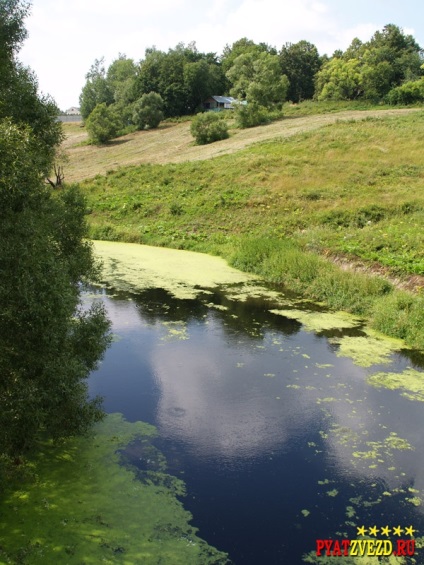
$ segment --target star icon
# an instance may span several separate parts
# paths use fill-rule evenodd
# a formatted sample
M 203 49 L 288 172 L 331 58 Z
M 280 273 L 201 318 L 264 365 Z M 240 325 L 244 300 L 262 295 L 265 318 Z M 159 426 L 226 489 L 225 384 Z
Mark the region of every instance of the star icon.
M 391 528 L 390 530 L 389 526 L 385 526 L 387 527 L 382 527 L 381 530 L 381 534 L 387 536 L 389 536 L 391 531 Z
M 365 535 L 367 531 L 367 529 L 363 526 L 361 527 L 357 527 L 357 535 L 360 536 L 365 536 Z
M 394 527 L 393 530 L 394 535 L 401 536 L 401 535 L 403 531 L 403 530 L 399 525 L 398 527 Z
M 410 535 L 412 537 L 414 533 L 414 532 L 418 531 L 416 530 L 411 526 L 410 527 L 406 527 L 405 530 L 405 535 Z
M 379 531 L 379 529 L 375 526 L 374 526 L 369 529 L 369 535 L 377 536 L 377 535 Z

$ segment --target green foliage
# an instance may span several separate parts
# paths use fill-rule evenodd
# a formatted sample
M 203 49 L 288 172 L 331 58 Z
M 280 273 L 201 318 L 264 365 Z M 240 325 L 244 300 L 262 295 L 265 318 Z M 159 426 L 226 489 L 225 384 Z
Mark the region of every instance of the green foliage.
M 0 54 L 0 65 L 2 66 L 9 63 L 14 53 L 19 50 L 22 43 L 27 36 L 27 32 L 23 24 L 25 18 L 29 12 L 30 3 L 20 0 L 3 0 L 0 4 L 0 43 L 1 47 Z
M 132 120 L 139 130 L 142 130 L 146 128 L 157 128 L 164 117 L 163 110 L 163 101 L 161 96 L 154 92 L 149 92 L 151 93 L 145 94 L 138 100 L 134 103 L 133 107 Z
M 98 398 L 89 402 L 85 380 L 106 347 L 108 324 L 103 309 L 98 304 L 85 312 L 80 306 L 80 284 L 83 279 L 95 276 L 97 272 L 86 237 L 85 203 L 80 193 L 72 187 L 53 194 L 44 181 L 54 159 L 57 146 L 62 136 L 61 125 L 56 122 L 56 107 L 52 101 L 38 97 L 36 81 L 31 72 L 15 62 L 13 44 L 24 36 L 21 18 L 26 14 L 27 5 L 19 2 L 1 3 L 1 10 L 10 10 L 10 21 L 15 20 L 13 25 L 0 26 L 0 53 L 9 55 L 0 59 L 0 75 L 8 79 L 6 86 L 0 81 L 0 270 L 0 440 L 0 458 L 2 463 L 25 453 L 41 436 L 55 438 L 64 437 L 85 431 L 90 424 L 102 417 Z
M 329 61 L 323 65 L 316 78 L 316 97 L 320 100 L 341 100 L 354 99 L 361 97 L 372 100 L 382 100 L 395 86 L 400 86 L 403 82 L 417 79 L 422 73 L 422 50 L 411 35 L 405 35 L 401 29 L 393 24 L 389 24 L 384 27 L 382 31 L 377 31 L 369 41 L 364 43 L 355 38 L 345 53 L 338 53 Z
M 192 121 L 190 128 L 191 133 L 195 139 L 197 144 L 202 145 L 225 139 L 229 137 L 228 131 L 228 127 L 225 121 L 222 119 L 216 113 L 210 112 L 198 114 Z
M 114 100 L 112 88 L 106 77 L 106 71 L 104 65 L 104 58 L 96 59 L 86 76 L 86 82 L 79 97 L 80 111 L 85 122 L 97 105 L 102 104 L 108 105 L 112 104 Z
M 244 105 L 239 105 L 236 110 L 236 126 L 243 129 L 248 128 L 254 127 L 260 125 L 264 125 L 271 122 L 270 112 L 265 108 L 255 103 Z
M 227 73 L 234 64 L 235 60 L 241 55 L 251 53 L 257 56 L 264 52 L 273 55 L 277 55 L 275 48 L 263 43 L 256 44 L 254 41 L 245 37 L 236 41 L 230 46 L 227 44 L 224 48 L 221 59 L 224 72 Z
M 283 46 L 279 54 L 281 69 L 282 73 L 287 76 L 289 83 L 287 98 L 294 102 L 299 102 L 306 99 L 313 99 L 315 87 L 314 79 L 321 66 L 322 62 L 317 49 L 315 45 L 303 40 L 295 44 L 287 44 Z
M 210 95 L 223 92 L 226 87 L 226 81 L 215 53 L 199 53 L 194 42 L 186 46 L 180 42 L 176 47 L 165 52 L 152 48 L 146 50 L 145 58 L 141 63 L 136 82 L 137 97 L 153 92 L 159 93 L 163 100 L 163 109 L 165 117 L 180 116 L 193 113 L 199 108 L 206 97 Z
M 248 103 L 253 103 L 268 109 L 275 107 L 281 107 L 286 98 L 289 85 L 287 77 L 281 74 L 279 60 L 277 55 L 272 55 L 267 52 L 263 52 L 258 55 L 253 52 L 248 52 L 236 58 L 233 65 L 227 73 L 227 76 L 232 83 L 231 95 L 241 100 L 247 100 Z
M 27 34 L 24 24 L 24 18 L 28 15 L 30 3 L 23 0 L 5 0 L 0 3 L 0 120 L 9 119 L 15 124 L 22 126 L 29 125 L 32 133 L 33 155 L 37 162 L 37 166 L 47 175 L 57 147 L 63 137 L 61 124 L 56 121 L 59 111 L 53 100 L 48 96 L 39 96 L 37 80 L 31 70 L 25 67 L 17 60 L 16 56 Z
M 0 367 L 2 378 L 0 389 L 0 450 L 12 456 L 29 448 L 42 430 L 52 437 L 64 437 L 86 429 L 89 424 L 100 417 L 99 400 L 87 401 L 87 390 L 83 381 L 94 367 L 107 342 L 105 335 L 108 325 L 101 307 L 96 306 L 89 312 L 78 311 L 79 293 L 79 280 L 95 274 L 89 244 L 81 239 L 87 234 L 84 220 L 85 204 L 80 194 L 73 188 L 62 191 L 54 198 L 45 186 L 39 169 L 30 130 L 21 131 L 9 122 L 2 122 L 0 128 L 0 160 L 2 164 L 0 231 L 1 242 L 0 261 L 2 276 L 0 287 L 0 340 L 1 344 Z
M 129 84 L 137 77 L 137 68 L 133 60 L 128 58 L 123 54 L 119 54 L 118 58 L 112 62 L 107 71 L 106 76 L 107 83 L 113 92 L 114 99 L 117 100 L 117 91 L 122 84 Z
M 358 98 L 362 94 L 361 75 L 361 62 L 357 59 L 352 59 L 346 60 L 339 58 L 333 58 L 323 66 L 320 72 L 318 72 L 316 79 L 316 89 L 318 100 L 350 100 Z
M 400 86 L 393 89 L 387 95 L 386 99 L 389 104 L 395 105 L 400 104 L 404 105 L 420 103 L 424 103 L 424 77 L 419 80 L 415 81 L 409 81 Z
M 89 134 L 91 141 L 95 143 L 105 143 L 116 136 L 120 126 L 120 121 L 113 107 L 109 107 L 104 103 L 103 103 L 96 106 L 89 116 L 86 122 L 86 128 Z

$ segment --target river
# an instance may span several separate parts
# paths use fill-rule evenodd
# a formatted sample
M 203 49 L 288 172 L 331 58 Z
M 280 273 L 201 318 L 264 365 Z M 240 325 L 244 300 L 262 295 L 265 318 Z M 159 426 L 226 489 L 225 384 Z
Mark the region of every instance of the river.
M 114 276 L 96 300 L 103 300 L 113 324 L 115 339 L 100 368 L 90 378 L 90 393 L 103 395 L 106 412 L 121 412 L 128 421 L 142 420 L 157 426 L 160 435 L 155 444 L 166 457 L 169 473 L 185 480 L 187 495 L 182 499 L 203 539 L 220 550 L 228 552 L 234 565 L 294 565 L 315 560 L 318 540 L 357 539 L 358 529 L 363 526 L 371 539 L 392 541 L 394 551 L 399 540 L 410 540 L 424 532 L 423 507 L 424 493 L 423 436 L 424 402 L 416 381 L 423 377 L 422 357 L 399 344 L 368 332 L 361 321 L 342 315 L 330 318 L 325 310 L 263 284 L 262 294 L 255 281 L 216 284 L 208 288 L 194 285 L 195 293 L 182 295 L 157 282 L 131 289 L 131 282 L 116 267 L 116 258 L 112 261 Z M 142 470 L 147 464 L 135 443 L 126 450 L 125 459 Z M 405 385 L 388 388 L 381 383 L 392 375 L 405 375 Z

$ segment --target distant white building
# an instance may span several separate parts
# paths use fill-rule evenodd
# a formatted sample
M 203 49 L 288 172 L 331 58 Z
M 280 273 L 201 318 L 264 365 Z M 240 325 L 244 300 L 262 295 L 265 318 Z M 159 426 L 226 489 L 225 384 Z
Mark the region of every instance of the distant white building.
M 70 107 L 69 109 L 65 111 L 65 114 L 68 115 L 80 115 L 80 108 L 76 107 Z

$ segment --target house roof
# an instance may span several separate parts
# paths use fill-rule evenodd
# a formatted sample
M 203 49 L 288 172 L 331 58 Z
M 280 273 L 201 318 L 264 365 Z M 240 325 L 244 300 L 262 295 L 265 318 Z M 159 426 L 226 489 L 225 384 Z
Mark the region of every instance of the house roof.
M 235 100 L 233 97 L 219 96 L 212 96 L 213 99 L 218 103 L 227 103 L 231 104 Z

